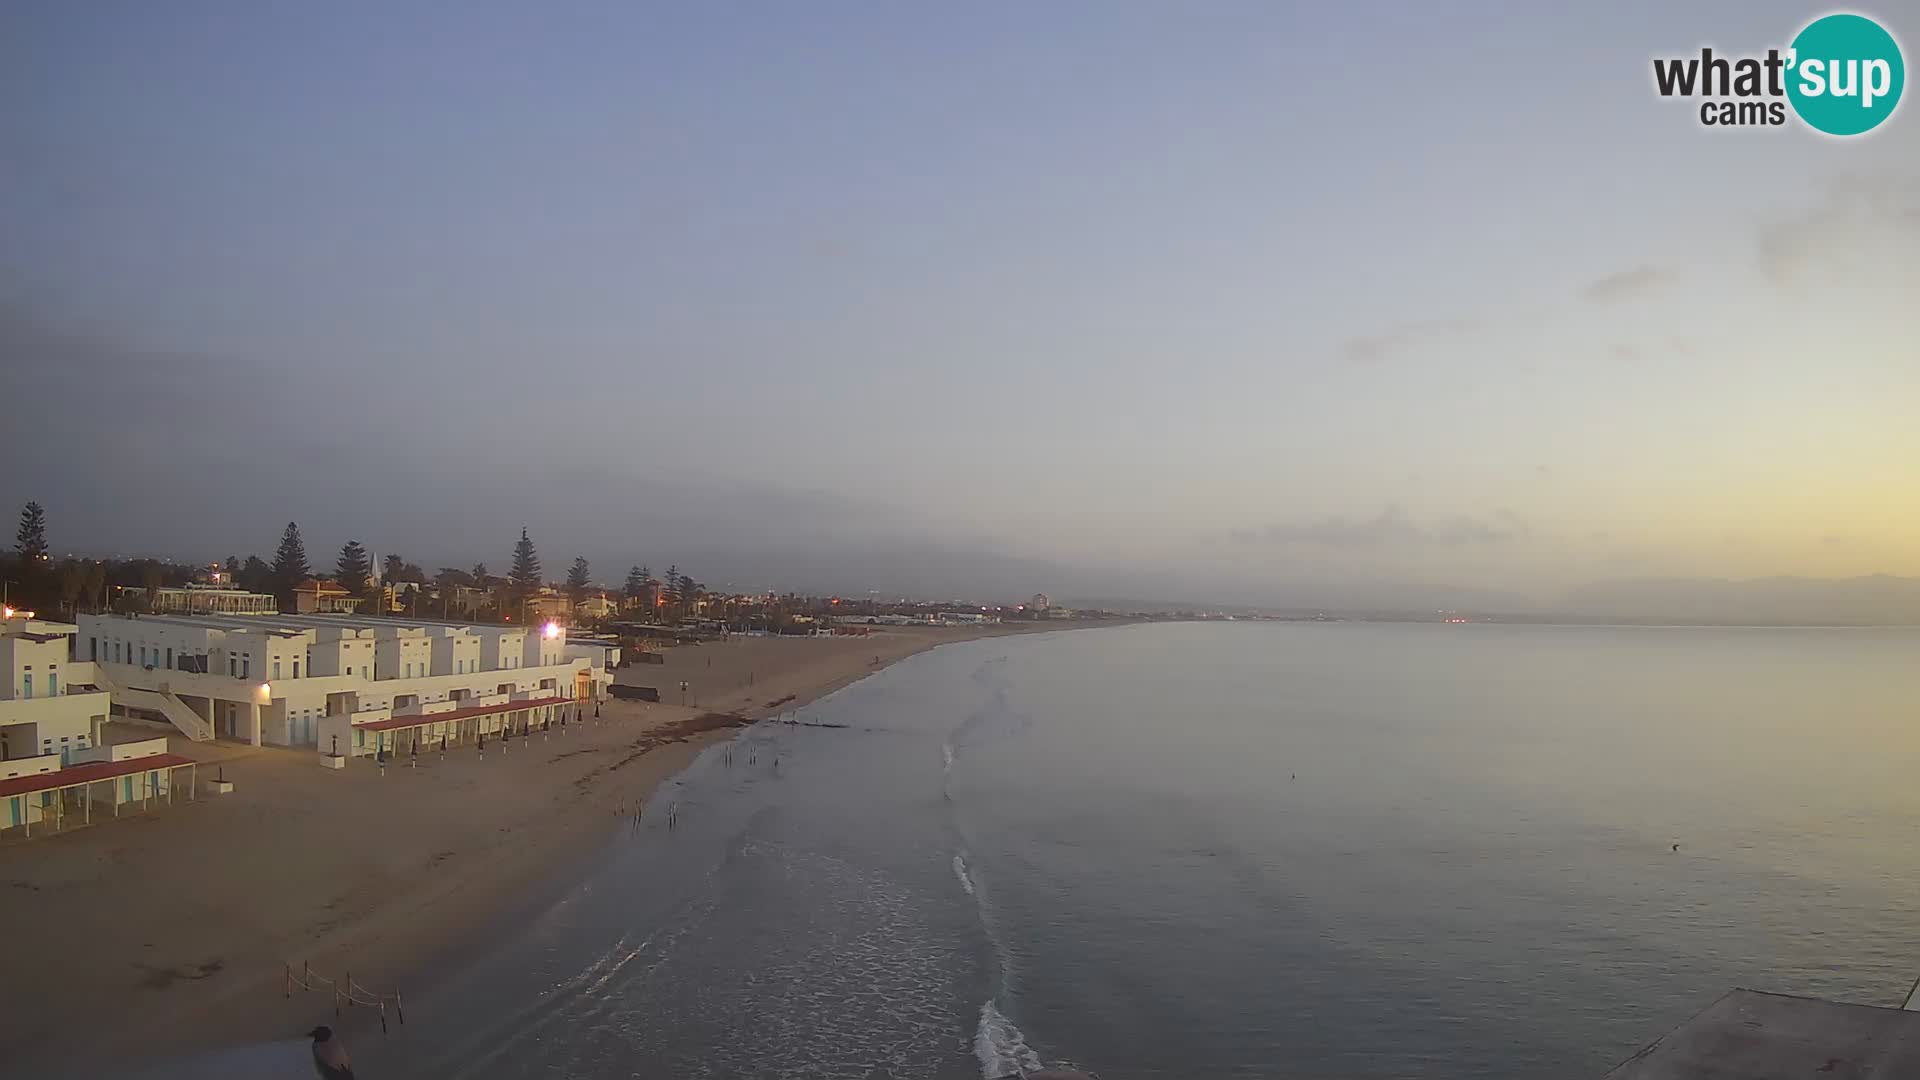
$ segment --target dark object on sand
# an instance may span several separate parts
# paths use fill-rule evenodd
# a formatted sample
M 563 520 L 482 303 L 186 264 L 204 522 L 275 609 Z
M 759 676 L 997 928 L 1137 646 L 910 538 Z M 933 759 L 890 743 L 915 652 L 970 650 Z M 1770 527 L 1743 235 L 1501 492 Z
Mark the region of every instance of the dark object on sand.
M 624 699 L 634 699 L 655 702 L 661 701 L 657 687 L 624 685 L 616 683 L 607 688 L 612 697 Z
M 309 1033 L 313 1040 L 312 1054 L 317 1074 L 325 1080 L 353 1080 L 353 1073 L 348 1055 L 343 1045 L 334 1035 L 330 1028 L 324 1025 L 315 1028 Z

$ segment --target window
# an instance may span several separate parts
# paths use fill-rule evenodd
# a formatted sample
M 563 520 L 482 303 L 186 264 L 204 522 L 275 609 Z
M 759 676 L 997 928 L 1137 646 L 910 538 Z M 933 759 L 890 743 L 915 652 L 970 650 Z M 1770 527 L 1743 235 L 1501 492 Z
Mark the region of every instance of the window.
M 292 678 L 300 678 L 300 660 L 296 658 L 292 662 Z
M 250 656 L 241 656 L 241 672 L 240 677 L 244 679 L 250 677 Z
M 166 650 L 166 667 L 172 668 L 174 664 L 174 657 L 172 647 L 168 647 Z
M 97 662 L 99 658 L 98 645 L 98 641 L 97 637 L 89 637 L 89 654 L 88 658 L 90 662 Z
M 350 665 L 345 668 L 345 674 L 350 676 L 354 674 L 353 667 Z
M 233 655 L 228 655 L 228 669 L 229 677 L 238 677 L 237 670 L 237 660 Z
M 277 657 L 272 660 L 272 678 L 276 680 L 281 678 L 281 659 Z
M 29 673 L 23 676 L 23 698 L 30 699 L 34 697 L 33 682 L 33 675 Z

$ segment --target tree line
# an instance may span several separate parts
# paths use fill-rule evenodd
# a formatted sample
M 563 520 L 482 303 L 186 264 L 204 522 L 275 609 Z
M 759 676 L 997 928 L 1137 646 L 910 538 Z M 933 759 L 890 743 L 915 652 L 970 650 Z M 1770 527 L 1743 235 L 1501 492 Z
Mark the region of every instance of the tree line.
M 514 545 L 507 575 L 494 576 L 484 562 L 467 569 L 441 567 L 431 576 L 419 565 L 392 553 L 383 558 L 377 578 L 367 548 L 357 539 L 342 544 L 330 576 L 313 568 L 297 522 L 287 523 L 270 562 L 255 555 L 228 555 L 218 568 L 218 584 L 274 597 L 281 611 L 297 611 L 296 593 L 307 583 L 322 577 L 371 605 L 382 599 L 381 585 L 391 586 L 402 609 L 411 615 L 507 622 L 546 587 L 538 551 L 525 527 Z M 49 552 L 45 509 L 37 501 L 27 503 L 21 513 L 14 552 L 0 563 L 0 577 L 9 607 L 72 614 L 81 610 L 138 612 L 155 610 L 159 589 L 192 584 L 201 568 L 144 558 L 122 560 L 71 558 L 55 561 Z M 631 567 L 621 591 L 626 606 L 648 619 L 685 617 L 707 594 L 706 587 L 672 565 L 659 579 L 643 564 Z M 575 556 L 566 573 L 563 591 L 575 608 L 594 593 L 591 565 L 584 556 Z

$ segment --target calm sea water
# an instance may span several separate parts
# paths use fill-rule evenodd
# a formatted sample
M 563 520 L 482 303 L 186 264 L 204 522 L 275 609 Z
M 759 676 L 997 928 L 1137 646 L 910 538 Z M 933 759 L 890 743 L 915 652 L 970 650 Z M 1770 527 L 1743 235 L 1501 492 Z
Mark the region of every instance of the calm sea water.
M 973 642 L 920 655 L 801 712 L 847 728 L 760 727 L 707 755 L 614 842 L 598 869 L 417 1002 L 401 1035 L 357 1035 L 363 1076 L 648 1077 L 982 1077 L 1064 1060 L 1107 1077 L 1593 1077 L 1735 985 L 1897 1005 L 1920 965 L 1920 632 L 1898 631 L 1238 623 L 1157 625 Z

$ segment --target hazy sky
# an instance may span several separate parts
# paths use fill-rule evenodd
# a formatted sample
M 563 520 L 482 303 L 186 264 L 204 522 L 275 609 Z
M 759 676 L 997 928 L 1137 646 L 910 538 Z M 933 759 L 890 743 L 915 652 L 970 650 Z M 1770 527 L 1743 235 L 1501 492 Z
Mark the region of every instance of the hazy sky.
M 1117 3 L 1075 4 L 11 4 L 0 15 L 0 383 L 9 432 L 0 498 L 48 505 L 56 546 L 206 556 L 270 551 L 285 520 L 299 519 L 320 562 L 350 536 L 428 564 L 504 563 L 524 522 L 556 575 L 576 551 L 612 580 L 631 562 L 679 563 L 712 584 L 984 590 L 1253 600 L 1450 584 L 1544 595 L 1594 579 L 1920 571 L 1920 104 L 1852 142 L 1791 128 L 1716 132 L 1651 90 L 1650 57 L 1781 45 L 1822 6 L 1802 4 L 1344 5 Z M 1920 12 L 1882 5 L 1914 64 Z

